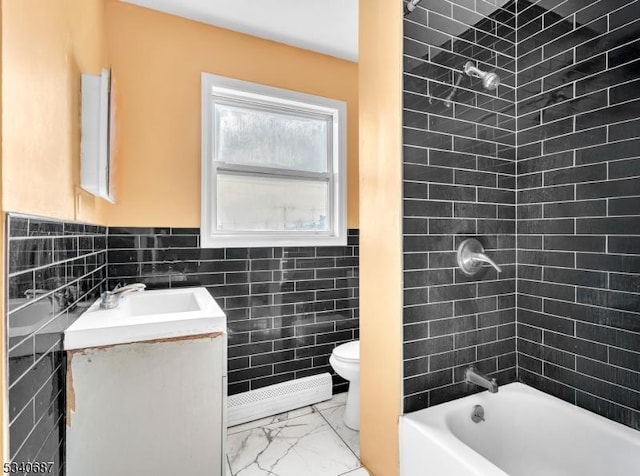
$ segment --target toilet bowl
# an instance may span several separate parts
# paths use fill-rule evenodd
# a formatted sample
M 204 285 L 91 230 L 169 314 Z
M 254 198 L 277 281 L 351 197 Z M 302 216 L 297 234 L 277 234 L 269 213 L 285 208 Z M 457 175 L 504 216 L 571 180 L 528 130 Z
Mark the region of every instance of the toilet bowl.
M 354 430 L 359 430 L 360 426 L 359 389 L 360 388 L 359 379 L 360 370 L 359 366 L 360 360 L 359 345 L 359 341 L 353 341 L 337 346 L 333 351 L 329 360 L 330 364 L 337 374 L 349 382 L 349 386 L 344 416 L 344 421 L 347 426 Z

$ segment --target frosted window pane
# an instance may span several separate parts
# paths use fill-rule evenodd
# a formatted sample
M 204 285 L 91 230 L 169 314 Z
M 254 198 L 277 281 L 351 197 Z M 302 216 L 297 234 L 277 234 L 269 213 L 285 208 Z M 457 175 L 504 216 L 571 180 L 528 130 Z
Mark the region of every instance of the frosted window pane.
M 328 160 L 328 119 L 303 117 L 276 111 L 256 110 L 233 105 L 215 104 L 216 140 L 216 159 L 228 163 L 291 169 L 303 171 L 326 172 Z
M 217 177 L 217 230 L 222 231 L 329 231 L 327 216 L 328 188 L 327 181 L 296 180 L 281 178 L 267 178 L 251 176 L 224 174 L 219 173 Z

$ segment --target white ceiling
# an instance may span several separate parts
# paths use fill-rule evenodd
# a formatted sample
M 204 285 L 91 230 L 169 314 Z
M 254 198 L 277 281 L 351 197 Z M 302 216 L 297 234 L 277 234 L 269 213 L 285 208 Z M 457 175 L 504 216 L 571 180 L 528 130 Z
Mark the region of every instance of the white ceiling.
M 232 30 L 353 61 L 358 61 L 358 0 L 121 0 L 126 2 Z

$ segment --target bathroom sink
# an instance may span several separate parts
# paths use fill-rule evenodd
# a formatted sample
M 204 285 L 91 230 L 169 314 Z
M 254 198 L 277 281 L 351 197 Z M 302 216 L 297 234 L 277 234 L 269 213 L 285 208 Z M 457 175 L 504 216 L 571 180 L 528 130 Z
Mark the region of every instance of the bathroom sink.
M 140 292 L 130 294 L 123 299 L 120 305 L 122 313 L 127 316 L 133 317 L 149 315 L 156 315 L 181 312 L 195 312 L 201 309 L 198 300 L 193 292 Z
M 168 339 L 227 331 L 225 314 L 206 289 L 201 287 L 187 288 L 145 291 L 130 293 L 121 298 L 117 307 L 113 309 L 101 309 L 99 299 L 66 330 L 64 341 L 65 350 L 104 346 L 162 339 Z

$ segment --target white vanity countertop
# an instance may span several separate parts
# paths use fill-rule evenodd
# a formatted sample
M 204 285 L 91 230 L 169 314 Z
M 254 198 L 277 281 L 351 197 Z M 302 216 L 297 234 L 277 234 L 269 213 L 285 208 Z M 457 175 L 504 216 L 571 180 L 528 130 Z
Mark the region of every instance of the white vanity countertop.
M 100 298 L 65 331 L 64 349 L 69 350 L 162 339 L 166 339 L 214 333 L 226 333 L 226 316 L 209 292 L 204 287 L 186 287 L 182 288 L 133 292 L 122 297 L 117 308 L 107 310 L 100 309 Z

